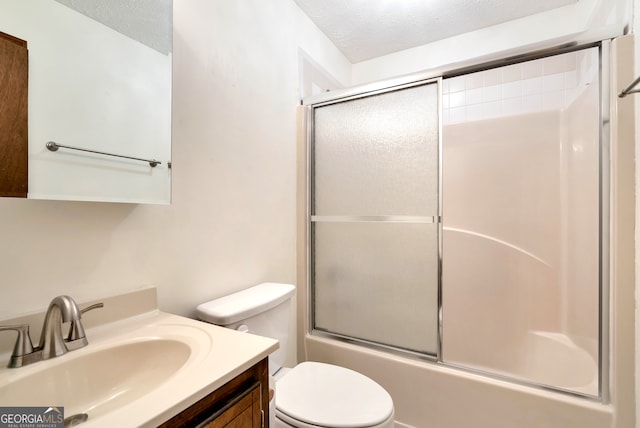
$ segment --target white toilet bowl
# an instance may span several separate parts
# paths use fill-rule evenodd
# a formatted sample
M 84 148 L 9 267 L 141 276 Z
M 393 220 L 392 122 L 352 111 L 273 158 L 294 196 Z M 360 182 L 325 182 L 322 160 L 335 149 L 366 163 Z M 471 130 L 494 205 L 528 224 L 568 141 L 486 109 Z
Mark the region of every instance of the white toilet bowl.
M 347 427 L 370 428 L 393 428 L 394 411 L 392 399 L 386 390 L 369 378 L 355 371 L 334 365 L 314 362 L 303 362 L 292 369 L 276 382 L 275 403 L 275 428 L 316 428 L 321 427 L 332 428 Z
M 273 338 L 280 341 L 280 349 L 269 356 L 269 372 L 275 379 L 275 405 L 271 404 L 270 424 L 277 428 L 392 428 L 394 415 L 393 401 L 387 391 L 371 379 L 358 372 L 346 368 L 324 363 L 304 362 L 291 369 L 282 368 L 286 356 L 287 340 L 289 333 L 290 301 L 296 287 L 288 284 L 265 283 L 201 304 L 196 311 L 200 320 L 238 330 Z

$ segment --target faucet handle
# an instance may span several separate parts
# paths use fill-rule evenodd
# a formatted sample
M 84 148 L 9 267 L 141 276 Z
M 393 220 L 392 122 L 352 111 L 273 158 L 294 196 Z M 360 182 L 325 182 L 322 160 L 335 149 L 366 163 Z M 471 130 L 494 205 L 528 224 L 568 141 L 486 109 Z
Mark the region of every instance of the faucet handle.
M 86 336 L 80 319 L 71 322 L 68 335 L 66 341 L 71 342 L 78 340 L 85 339 L 84 342 L 86 342 Z M 89 306 L 79 311 L 81 315 L 93 309 L 103 308 L 104 304 L 101 302 Z
M 31 340 L 29 332 L 29 324 L 20 324 L 22 325 L 0 326 L 0 331 L 12 330 L 17 331 L 18 335 L 14 347 L 8 367 L 12 368 L 23 366 L 23 357 L 34 353 L 34 349 Z
M 83 314 L 91 310 L 92 310 L 105 307 L 104 306 L 104 303 L 100 302 L 89 306 L 85 308 L 80 310 L 80 313 Z

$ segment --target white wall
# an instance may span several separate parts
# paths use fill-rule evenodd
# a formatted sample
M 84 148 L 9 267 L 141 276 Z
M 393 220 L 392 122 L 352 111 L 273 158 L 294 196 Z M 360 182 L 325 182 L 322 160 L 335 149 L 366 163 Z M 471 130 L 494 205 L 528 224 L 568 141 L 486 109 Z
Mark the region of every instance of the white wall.
M 295 282 L 296 112 L 298 101 L 298 51 L 300 47 L 344 84 L 349 84 L 350 64 L 291 1 L 246 0 L 242 1 L 181 0 L 174 2 L 173 203 L 167 206 L 0 199 L 0 266 L 2 289 L 0 297 L 0 319 L 45 308 L 51 298 L 64 293 L 82 300 L 157 285 L 161 309 L 190 316 L 197 303 L 264 281 Z

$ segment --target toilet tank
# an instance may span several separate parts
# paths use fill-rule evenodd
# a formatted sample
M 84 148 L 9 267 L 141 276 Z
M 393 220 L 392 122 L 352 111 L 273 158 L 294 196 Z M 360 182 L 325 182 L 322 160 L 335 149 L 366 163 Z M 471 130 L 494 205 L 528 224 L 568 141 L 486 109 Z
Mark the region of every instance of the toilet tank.
M 197 316 L 200 320 L 221 326 L 275 339 L 280 342 L 280 348 L 269 356 L 269 371 L 272 376 L 284 363 L 286 359 L 289 333 L 291 298 L 295 290 L 294 285 L 277 283 L 262 283 L 249 288 L 199 305 L 196 310 Z

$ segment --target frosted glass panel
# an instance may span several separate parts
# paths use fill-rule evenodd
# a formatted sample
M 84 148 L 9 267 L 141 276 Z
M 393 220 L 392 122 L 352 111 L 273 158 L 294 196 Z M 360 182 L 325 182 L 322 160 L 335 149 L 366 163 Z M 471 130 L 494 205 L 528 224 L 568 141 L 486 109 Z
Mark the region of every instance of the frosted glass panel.
M 438 83 L 429 83 L 408 88 L 317 107 L 314 111 L 312 198 L 313 244 L 312 248 L 314 329 L 337 335 L 435 356 L 438 350 L 438 224 L 433 222 L 438 218 L 439 154 Z
M 315 328 L 351 337 L 434 355 L 437 349 L 437 280 L 438 265 L 437 226 L 433 224 L 353 223 L 316 223 L 315 228 L 315 270 L 314 274 Z
M 316 108 L 314 122 L 315 131 L 314 156 L 314 214 L 319 215 L 435 215 L 437 210 L 438 168 L 438 93 L 436 83 L 416 87 Z

